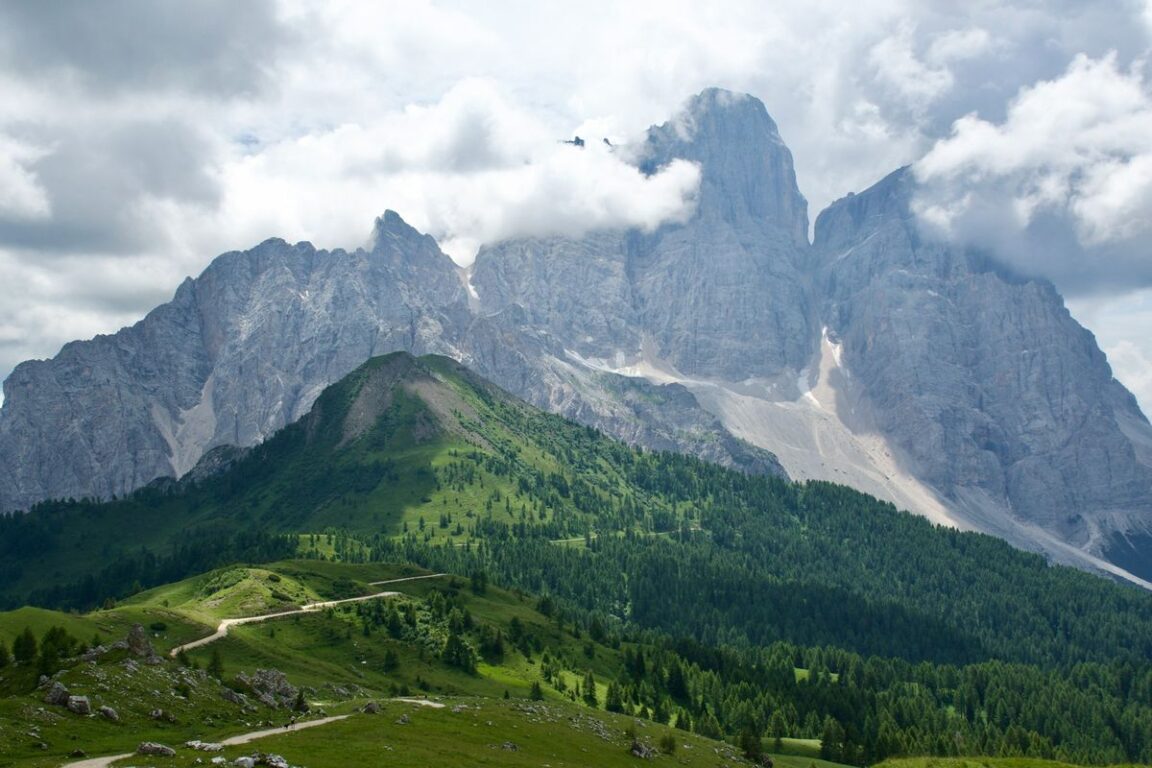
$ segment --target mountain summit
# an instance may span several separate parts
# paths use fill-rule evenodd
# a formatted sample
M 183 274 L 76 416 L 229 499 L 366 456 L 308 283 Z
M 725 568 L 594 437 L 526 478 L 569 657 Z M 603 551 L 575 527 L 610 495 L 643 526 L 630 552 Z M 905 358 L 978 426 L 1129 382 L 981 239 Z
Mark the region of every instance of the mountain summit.
M 399 350 L 447 355 L 536 405 L 654 449 L 685 451 L 746 471 L 839 481 L 951 525 L 988 531 L 1067 563 L 1152 577 L 1152 430 L 1088 333 L 1071 318 L 1051 284 L 1005 274 L 990 256 L 924 240 L 910 214 L 911 176 L 899 171 L 870 189 L 836 202 L 816 218 L 816 242 L 809 245 L 807 205 L 796 184 L 791 155 L 763 104 L 751 97 L 711 88 L 691 99 L 678 117 L 651 129 L 636 155 L 645 173 L 680 158 L 700 163 L 701 185 L 695 215 L 652 231 L 598 231 L 581 238 L 531 238 L 486 245 L 467 274 L 392 211 L 377 219 L 371 249 L 345 253 L 271 240 L 247 252 L 225 254 L 138 324 L 113 335 L 67 345 L 54 360 L 24 363 L 8 378 L 0 421 L 0 506 L 7 511 L 53 496 L 111 496 L 166 475 L 181 476 L 215 445 L 254 445 L 307 412 L 321 391 L 372 356 Z

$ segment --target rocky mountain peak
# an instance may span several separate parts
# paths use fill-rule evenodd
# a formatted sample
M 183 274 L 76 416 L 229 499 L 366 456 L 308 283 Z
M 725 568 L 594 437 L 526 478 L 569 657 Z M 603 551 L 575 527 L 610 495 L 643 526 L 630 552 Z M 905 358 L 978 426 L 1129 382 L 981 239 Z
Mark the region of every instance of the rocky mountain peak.
M 692 98 L 675 118 L 649 130 L 642 167 L 651 172 L 678 158 L 699 163 L 703 169 L 697 214 L 704 219 L 722 220 L 732 224 L 773 228 L 783 231 L 797 245 L 808 246 L 807 201 L 798 190 L 792 156 L 763 103 L 754 97 L 717 88 L 709 88 Z
M 912 215 L 910 205 L 911 197 L 915 181 L 908 165 L 893 172 L 862 193 L 851 193 L 834 202 L 817 216 L 814 228 L 814 243 L 818 249 L 834 249 L 853 241 L 861 230 L 880 221 L 897 221 L 910 219 Z

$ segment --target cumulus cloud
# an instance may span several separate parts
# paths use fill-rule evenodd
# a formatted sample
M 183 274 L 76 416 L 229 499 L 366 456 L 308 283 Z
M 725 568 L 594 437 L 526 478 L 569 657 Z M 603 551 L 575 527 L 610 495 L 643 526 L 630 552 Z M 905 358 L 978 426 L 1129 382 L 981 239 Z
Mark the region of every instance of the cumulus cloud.
M 175 89 L 215 95 L 234 95 L 254 92 L 267 84 L 268 51 L 287 41 L 286 28 L 279 23 L 273 0 L 246 0 L 240 4 L 226 0 L 198 0 L 194 7 L 180 0 L 103 0 L 97 8 L 85 0 L 54 0 L 50 2 L 13 2 L 0 5 L 0 60 L 4 67 L 33 79 L 114 94 L 141 90 Z
M 0 133 L 0 221 L 11 220 L 41 219 L 49 215 L 50 209 L 47 194 L 29 165 L 44 155 L 45 151 L 20 142 Z
M 1069 308 L 1073 314 L 1093 330 L 1112 367 L 1114 375 L 1136 396 L 1145 414 L 1152 414 L 1152 332 L 1152 287 L 1129 292 L 1119 296 L 1087 296 L 1069 300 Z
M 1120 70 L 1114 54 L 1100 60 L 1078 55 L 1061 77 L 1023 89 L 1010 105 L 1004 122 L 993 123 L 973 113 L 955 121 L 951 135 L 937 143 L 913 168 L 921 185 L 914 207 L 929 231 L 986 250 L 1024 273 L 1049 277 L 1069 293 L 1152 282 L 1152 100 L 1139 69 Z
M 176 199 L 213 207 L 219 193 L 217 182 L 206 163 L 213 155 L 212 138 L 188 122 L 174 119 L 120 121 L 108 119 L 89 124 L 63 124 L 43 127 L 39 134 L 49 146 L 26 157 L 23 167 L 28 179 L 24 215 L 5 216 L 0 211 L 0 245 L 41 249 L 44 255 L 64 253 L 136 253 L 168 238 L 142 211 L 149 199 Z
M 1140 347 L 1136 342 L 1125 339 L 1105 348 L 1105 352 L 1113 369 L 1114 375 L 1125 384 L 1141 404 L 1146 413 L 1152 409 L 1152 350 Z
M 313 238 L 327 246 L 355 247 L 364 243 L 368 225 L 385 206 L 396 210 L 415 227 L 431 234 L 461 263 L 470 263 L 480 244 L 519 236 L 555 234 L 578 235 L 591 230 L 614 227 L 653 228 L 665 221 L 685 218 L 691 212 L 700 171 L 693 164 L 678 162 L 647 178 L 595 136 L 581 149 L 561 142 L 571 135 L 507 98 L 492 82 L 472 79 L 455 86 L 438 103 L 408 107 L 368 125 L 341 125 L 327 132 L 283 141 L 227 165 L 223 183 L 229 194 L 220 211 L 230 232 L 256 227 L 291 238 Z

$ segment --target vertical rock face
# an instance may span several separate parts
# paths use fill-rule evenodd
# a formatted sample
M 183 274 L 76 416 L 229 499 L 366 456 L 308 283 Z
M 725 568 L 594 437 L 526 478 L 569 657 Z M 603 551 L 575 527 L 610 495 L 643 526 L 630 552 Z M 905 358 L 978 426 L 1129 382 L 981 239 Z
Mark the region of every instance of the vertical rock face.
M 223 254 L 197 279 L 182 283 L 172 302 L 156 309 L 139 323 L 116 334 L 67 345 L 55 359 L 20 364 L 5 383 L 5 400 L 0 420 L 0 500 L 5 510 L 24 507 L 47 497 L 108 497 L 140 486 L 158 477 L 185 474 L 205 451 L 219 444 L 252 445 L 305 413 L 324 385 L 343 376 L 370 356 L 398 349 L 456 354 L 455 337 L 467 323 L 466 295 L 452 264 L 430 237 L 418 234 L 391 211 L 377 222 L 371 251 L 318 251 L 309 244 L 269 240 L 249 251 Z
M 800 370 L 807 364 L 819 334 L 812 312 L 808 284 L 807 204 L 797 187 L 791 155 L 761 102 L 751 98 L 711 88 L 693 99 L 677 119 L 648 131 L 641 168 L 651 173 L 676 159 L 700 163 L 701 182 L 695 215 L 683 224 L 667 225 L 654 232 L 600 232 L 578 240 L 565 238 L 505 242 L 480 251 L 472 274 L 484 313 L 496 313 L 516 304 L 526 313 L 528 322 L 562 339 L 582 357 L 599 359 L 615 369 L 643 362 L 673 369 L 686 376 L 736 380 Z
M 1115 379 L 1093 336 L 1072 318 L 1050 283 L 1008 276 L 979 255 L 922 240 L 908 206 L 914 182 L 909 171 L 899 171 L 863 193 L 840 200 L 817 218 L 815 248 L 822 263 L 828 328 L 841 340 L 845 364 L 871 407 L 870 418 L 903 451 L 913 473 L 943 493 L 975 523 L 996 529 L 995 514 L 1006 514 L 1055 535 L 1061 541 L 1105 555 L 1112 531 L 1144 532 L 1152 519 L 1152 471 L 1137 450 L 1152 434 L 1134 399 Z
M 640 170 L 649 174 L 678 158 L 700 164 L 701 180 L 693 216 L 651 231 L 600 231 L 581 238 L 535 238 L 485 246 L 466 277 L 436 246 L 390 211 L 377 221 L 371 248 L 348 253 L 270 240 L 249 251 L 225 254 L 139 323 L 114 335 L 68 344 L 54 360 L 25 362 L 7 379 L 0 419 L 0 510 L 16 509 L 53 496 L 111 496 L 191 469 L 205 452 L 219 445 L 250 446 L 307 412 L 320 391 L 374 355 L 400 350 L 451 355 L 506 389 L 540 406 L 652 448 L 686 451 L 753 472 L 780 472 L 773 450 L 795 476 L 850 482 L 928 515 L 989 532 L 1083 565 L 1107 557 L 1142 575 L 1152 576 L 1152 430 L 1127 391 L 1115 380 L 1093 337 L 1072 319 L 1050 284 L 1005 275 L 988 258 L 921 239 L 910 213 L 911 175 L 899 171 L 865 192 L 838 201 L 816 219 L 816 244 L 808 245 L 807 204 L 798 189 L 790 153 L 760 101 L 711 88 L 694 98 L 676 119 L 650 130 L 637 156 Z

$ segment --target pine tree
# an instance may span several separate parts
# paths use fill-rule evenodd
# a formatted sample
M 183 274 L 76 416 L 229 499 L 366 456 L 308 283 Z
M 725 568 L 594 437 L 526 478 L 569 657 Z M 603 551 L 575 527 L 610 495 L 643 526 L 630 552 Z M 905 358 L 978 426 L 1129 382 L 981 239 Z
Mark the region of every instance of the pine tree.
M 7 645 L 0 639 L 0 670 L 8 666 L 10 662 L 10 657 Z
M 214 648 L 207 668 L 208 674 L 218 680 L 222 680 L 224 676 L 224 670 L 222 658 L 218 648 Z
M 763 754 L 761 739 L 759 734 L 750 726 L 746 726 L 742 731 L 739 738 L 739 744 L 745 757 L 754 763 L 759 762 Z
M 588 706 L 593 707 L 598 707 L 599 703 L 597 696 L 596 689 L 595 680 L 590 669 L 585 675 L 582 688 L 583 692 L 583 699 Z
M 608 682 L 605 701 L 605 710 L 611 712 L 623 712 L 623 702 L 620 687 L 615 681 Z
M 36 639 L 30 628 L 26 627 L 22 633 L 13 642 L 12 652 L 16 662 L 29 662 L 36 658 L 38 651 L 38 644 Z

